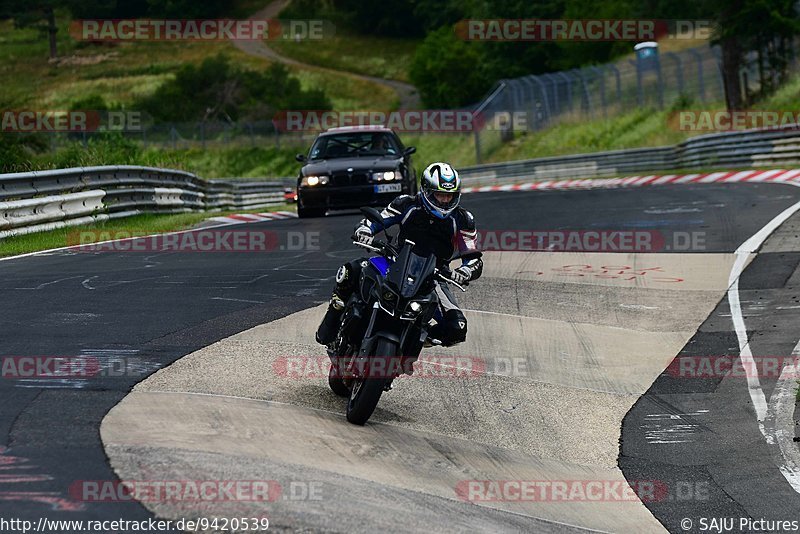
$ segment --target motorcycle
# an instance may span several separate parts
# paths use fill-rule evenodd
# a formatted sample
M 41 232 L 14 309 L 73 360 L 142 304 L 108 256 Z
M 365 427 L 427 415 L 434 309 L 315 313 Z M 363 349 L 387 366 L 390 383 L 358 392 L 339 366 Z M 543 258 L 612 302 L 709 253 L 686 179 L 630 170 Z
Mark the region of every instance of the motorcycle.
M 328 380 L 329 386 L 336 395 L 348 398 L 346 417 L 351 424 L 363 425 L 371 417 L 384 391 L 391 390 L 393 379 L 403 373 L 411 374 L 413 364 L 426 344 L 433 345 L 441 343 L 428 337 L 431 321 L 443 321 L 436 291 L 436 280 L 451 284 L 466 292 L 465 287 L 450 279 L 451 273 L 447 268 L 437 267 L 437 259 L 433 252 L 409 240 L 392 245 L 393 238 L 387 234 L 387 241 L 375 239 L 369 244 L 352 241 L 356 245 L 378 254 L 363 262 L 358 286 L 346 303 L 336 340 L 327 348 L 331 363 Z M 361 208 L 362 213 L 381 230 L 385 230 L 382 217 L 375 208 Z

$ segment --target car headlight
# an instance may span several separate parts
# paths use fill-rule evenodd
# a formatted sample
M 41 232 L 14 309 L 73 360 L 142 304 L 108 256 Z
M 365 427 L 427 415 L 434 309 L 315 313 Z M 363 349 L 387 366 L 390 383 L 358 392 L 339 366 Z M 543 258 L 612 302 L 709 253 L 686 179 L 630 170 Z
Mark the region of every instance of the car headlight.
M 306 176 L 301 179 L 300 186 L 310 186 L 312 187 L 318 185 L 325 185 L 329 182 L 329 178 L 327 176 L 323 176 L 309 175 L 311 176 Z
M 373 179 L 377 181 L 390 181 L 396 179 L 396 173 L 393 171 L 388 171 L 386 172 L 377 172 L 373 173 Z
M 410 310 L 416 313 L 420 311 L 422 307 L 421 303 L 415 302 L 411 302 L 409 306 Z

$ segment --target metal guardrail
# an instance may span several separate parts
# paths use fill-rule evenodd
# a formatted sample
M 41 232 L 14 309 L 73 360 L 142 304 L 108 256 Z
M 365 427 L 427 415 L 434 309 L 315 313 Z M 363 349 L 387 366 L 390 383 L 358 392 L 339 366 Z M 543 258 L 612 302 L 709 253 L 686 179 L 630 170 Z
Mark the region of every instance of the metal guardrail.
M 173 213 L 195 211 L 217 211 L 225 209 L 253 209 L 284 203 L 284 185 L 281 181 L 263 182 L 204 180 L 191 173 L 175 170 L 133 166 L 105 166 L 5 174 L 0 174 L 0 238 L 146 213 Z
M 251 182 L 236 180 L 205 180 L 185 171 L 134 166 L 103 166 L 8 174 L 0 174 L 0 238 L 134 215 L 145 212 L 170 213 L 193 211 L 217 211 L 225 209 L 251 209 L 283 203 L 286 181 L 281 179 L 271 182 Z M 742 131 L 698 136 L 674 146 L 622 150 L 543 158 L 466 167 L 460 171 L 466 185 L 471 186 L 571 178 L 596 178 L 679 169 L 741 168 L 800 165 L 800 126 L 794 125 L 779 129 Z
M 781 129 L 751 130 L 703 135 L 691 138 L 677 145 L 601 152 L 480 165 L 460 169 L 460 173 L 468 186 L 501 184 L 519 181 L 537 181 L 564 178 L 586 178 L 619 176 L 626 174 L 681 169 L 745 168 L 800 165 L 800 125 L 793 125 Z

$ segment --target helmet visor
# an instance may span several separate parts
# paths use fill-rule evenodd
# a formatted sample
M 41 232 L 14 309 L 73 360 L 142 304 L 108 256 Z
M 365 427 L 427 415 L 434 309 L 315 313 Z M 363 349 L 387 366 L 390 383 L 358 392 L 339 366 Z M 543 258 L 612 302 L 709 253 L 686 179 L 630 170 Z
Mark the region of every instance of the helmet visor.
M 458 205 L 460 197 L 460 192 L 449 192 L 433 190 L 434 191 L 426 191 L 425 194 L 429 202 L 434 206 L 444 211 L 450 211 Z

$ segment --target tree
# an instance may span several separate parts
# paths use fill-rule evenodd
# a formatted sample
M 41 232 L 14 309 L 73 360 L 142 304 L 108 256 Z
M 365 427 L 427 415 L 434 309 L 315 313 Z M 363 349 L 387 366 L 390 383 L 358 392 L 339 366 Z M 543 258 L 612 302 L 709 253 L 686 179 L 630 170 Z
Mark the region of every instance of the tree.
M 159 121 L 219 121 L 262 120 L 272 117 L 278 110 L 289 109 L 328 110 L 333 107 L 322 90 L 303 90 L 298 80 L 290 75 L 287 67 L 275 63 L 263 71 L 241 70 L 233 66 L 227 57 L 219 55 L 204 60 L 199 65 L 187 64 L 180 68 L 173 79 L 161 85 L 154 94 L 139 101 L 137 106 Z
M 473 103 L 487 90 L 492 82 L 482 71 L 482 56 L 475 45 L 461 40 L 456 36 L 452 28 L 446 26 L 429 34 L 417 49 L 410 68 L 410 77 L 419 91 L 425 104 L 432 107 L 454 108 Z
M 769 93 L 786 78 L 786 70 L 791 52 L 790 40 L 800 32 L 800 24 L 794 4 L 791 0 L 705 0 L 709 12 L 716 13 L 714 17 L 715 27 L 714 42 L 720 45 L 722 56 L 721 67 L 727 107 L 730 110 L 742 109 L 751 103 L 752 96 L 743 92 L 740 77 L 741 70 L 746 64 L 746 54 L 751 51 L 755 52 L 760 84 L 758 96 L 762 97 Z
M 13 18 L 15 27 L 20 28 L 28 27 L 37 29 L 48 38 L 49 46 L 49 57 L 54 60 L 57 56 L 57 28 L 55 16 L 55 10 L 60 7 L 64 7 L 65 0 L 34 0 L 24 3 L 12 0 L 0 0 L 0 16 Z

